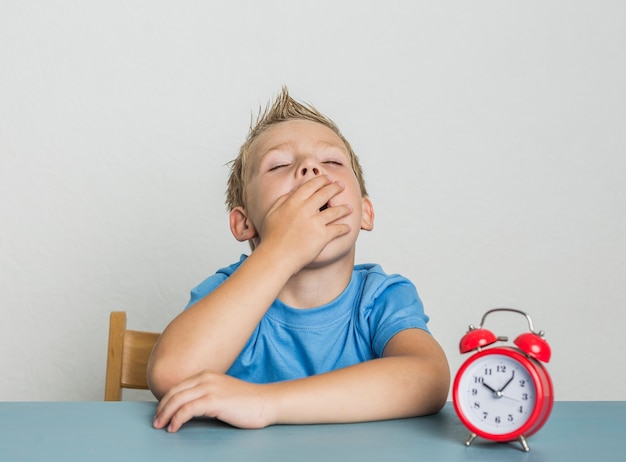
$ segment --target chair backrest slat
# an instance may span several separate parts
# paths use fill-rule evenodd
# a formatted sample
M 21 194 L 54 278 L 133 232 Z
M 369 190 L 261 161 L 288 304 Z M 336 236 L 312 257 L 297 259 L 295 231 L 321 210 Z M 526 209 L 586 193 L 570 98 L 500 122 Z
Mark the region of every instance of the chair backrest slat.
M 147 389 L 146 368 L 153 347 L 160 335 L 159 333 L 130 330 L 126 330 L 126 312 L 111 312 L 110 319 L 105 386 L 105 401 L 120 401 L 122 397 L 122 388 Z

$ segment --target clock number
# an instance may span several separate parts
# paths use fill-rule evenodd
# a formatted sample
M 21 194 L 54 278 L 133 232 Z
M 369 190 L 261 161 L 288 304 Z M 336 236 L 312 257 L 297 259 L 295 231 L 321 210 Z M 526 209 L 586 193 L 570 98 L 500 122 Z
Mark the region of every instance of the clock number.
M 485 370 L 484 375 L 487 376 L 487 375 L 491 376 L 492 374 L 492 369 L 490 368 L 485 368 Z
M 474 383 L 478 384 L 482 384 L 484 379 L 482 378 L 484 377 L 478 377 L 474 376 Z
M 520 388 L 521 386 L 523 389 L 526 385 L 526 381 L 522 379 L 522 380 L 519 381 Z
M 494 420 L 496 424 L 500 424 L 501 423 L 501 419 L 500 416 L 496 416 Z
M 483 419 L 487 419 L 488 415 L 488 412 L 483 412 Z
M 529 397 L 528 393 L 523 393 L 522 395 L 522 399 L 523 401 L 527 401 L 529 398 Z
M 471 391 L 472 396 L 476 396 L 478 394 L 478 390 L 475 388 L 474 387 Z
M 480 403 L 477 401 L 475 401 L 473 407 L 476 409 L 480 409 Z
M 505 373 L 506 371 L 506 365 L 498 365 L 497 368 L 497 372 L 500 372 Z
M 523 406 L 519 406 L 518 411 L 519 413 L 523 413 L 524 411 L 524 410 Z
M 512 414 L 509 414 L 507 418 L 507 419 L 509 422 L 513 422 L 514 419 Z

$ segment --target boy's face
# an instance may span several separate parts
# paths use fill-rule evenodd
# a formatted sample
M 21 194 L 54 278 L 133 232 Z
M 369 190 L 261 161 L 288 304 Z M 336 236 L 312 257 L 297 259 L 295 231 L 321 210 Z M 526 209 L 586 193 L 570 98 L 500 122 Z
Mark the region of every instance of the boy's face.
M 246 212 L 257 233 L 256 243 L 260 242 L 265 217 L 270 209 L 280 197 L 289 194 L 306 182 L 319 175 L 326 175 L 332 181 L 341 181 L 345 186 L 345 190 L 330 199 L 328 206 L 343 204 L 350 204 L 355 212 L 337 221 L 349 224 L 351 229 L 349 234 L 329 244 L 323 253 L 338 252 L 331 247 L 344 247 L 344 251 L 353 247 L 360 229 L 371 230 L 373 226 L 373 212 L 370 200 L 361 196 L 361 189 L 353 169 L 347 148 L 339 136 L 331 129 L 319 123 L 305 120 L 292 120 L 271 126 L 250 145 L 248 180 L 246 195 Z

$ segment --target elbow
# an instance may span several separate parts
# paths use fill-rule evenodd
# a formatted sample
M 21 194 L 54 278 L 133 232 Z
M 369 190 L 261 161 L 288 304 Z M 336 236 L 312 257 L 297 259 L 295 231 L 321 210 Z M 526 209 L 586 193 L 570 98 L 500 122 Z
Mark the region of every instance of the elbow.
M 433 414 L 438 413 L 444 406 L 448 398 L 451 380 L 449 365 L 445 357 L 432 364 L 429 378 L 426 382 L 427 396 L 430 397 L 425 404 L 424 415 Z
M 157 361 L 151 362 L 147 370 L 147 383 L 150 390 L 157 400 L 161 400 L 166 393 L 174 384 L 169 380 L 168 376 L 164 371 L 162 365 Z
M 442 380 L 440 386 L 439 384 L 433 394 L 433 399 L 432 399 L 429 407 L 428 414 L 435 414 L 439 412 L 444 406 L 447 400 L 449 393 L 449 380 Z
M 165 358 L 164 358 L 153 350 L 153 351 L 147 366 L 147 383 L 150 390 L 155 397 L 159 400 L 172 388 L 183 380 L 186 377 L 180 377 L 180 372 Z
M 424 358 L 418 361 L 413 374 L 413 389 L 418 391 L 413 396 L 413 404 L 411 407 L 411 417 L 416 417 L 435 414 L 439 412 L 445 405 L 449 394 L 450 384 L 450 371 L 447 359 L 444 354 L 438 354 L 426 359 Z

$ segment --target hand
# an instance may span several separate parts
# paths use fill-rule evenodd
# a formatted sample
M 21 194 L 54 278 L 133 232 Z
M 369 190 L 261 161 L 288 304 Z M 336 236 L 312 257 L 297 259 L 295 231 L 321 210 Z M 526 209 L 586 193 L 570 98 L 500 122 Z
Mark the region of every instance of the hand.
M 288 194 L 280 197 L 269 210 L 265 218 L 261 232 L 261 246 L 267 247 L 274 246 L 280 249 L 282 255 L 290 257 L 296 272 L 313 261 L 331 241 L 350 232 L 350 226 L 335 222 L 353 212 L 353 208 L 347 204 L 335 204 L 331 207 L 324 208 L 326 204 L 345 189 L 344 184 L 337 182 L 332 182 L 327 176 L 318 176 L 304 183 Z
M 268 414 L 269 407 L 263 391 L 266 386 L 249 383 L 226 375 L 209 371 L 204 371 L 185 380 L 174 387 L 163 397 L 157 408 L 153 423 L 154 428 L 161 429 L 167 427 L 167 432 L 175 432 L 185 423 L 193 418 L 202 416 L 215 418 L 232 425 L 243 428 L 262 428 L 271 424 Z

